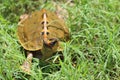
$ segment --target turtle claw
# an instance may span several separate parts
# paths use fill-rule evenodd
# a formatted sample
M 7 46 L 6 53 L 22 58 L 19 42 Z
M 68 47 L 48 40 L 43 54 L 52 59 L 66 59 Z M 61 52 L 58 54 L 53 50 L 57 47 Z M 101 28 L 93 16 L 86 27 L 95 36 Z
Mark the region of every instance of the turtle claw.
M 30 74 L 31 66 L 31 64 L 27 61 L 25 61 L 21 67 L 19 68 L 21 68 L 23 72 Z
M 31 66 L 32 59 L 33 57 L 32 53 L 29 53 L 28 51 L 27 59 L 23 64 L 21 67 L 22 70 L 27 73 L 30 74 Z

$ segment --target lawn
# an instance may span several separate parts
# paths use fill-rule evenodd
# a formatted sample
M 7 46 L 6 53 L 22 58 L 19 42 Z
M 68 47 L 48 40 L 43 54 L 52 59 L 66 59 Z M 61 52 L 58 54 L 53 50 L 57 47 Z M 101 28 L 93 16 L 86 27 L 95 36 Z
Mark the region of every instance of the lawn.
M 120 80 L 120 1 L 118 0 L 64 0 L 17 0 L 1 0 L 0 3 L 0 80 Z M 56 11 L 56 7 L 52 4 L 56 4 L 60 6 L 61 6 L 62 9 L 67 11 L 67 15 L 63 15 L 66 17 L 65 20 L 70 32 L 70 41 L 64 43 L 64 50 L 62 51 L 64 58 L 64 60 L 59 60 L 59 63 L 52 63 L 52 62 L 46 65 L 46 63 L 45 62 L 41 62 L 36 58 L 33 59 L 31 74 L 27 74 L 23 72 L 20 68 L 20 67 L 26 58 L 24 54 L 24 50 L 21 47 L 20 43 L 18 42 L 17 31 L 17 23 L 18 25 L 20 15 L 44 8 L 51 11 Z

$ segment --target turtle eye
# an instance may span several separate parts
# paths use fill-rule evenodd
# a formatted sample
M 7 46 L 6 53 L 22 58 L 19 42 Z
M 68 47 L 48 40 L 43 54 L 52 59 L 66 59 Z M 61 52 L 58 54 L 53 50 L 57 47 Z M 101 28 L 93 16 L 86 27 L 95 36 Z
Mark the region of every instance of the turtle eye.
M 44 21 L 42 21 L 41 24 L 44 24 Z
M 42 35 L 44 35 L 44 32 L 41 32 Z
M 41 24 L 44 24 L 45 22 L 46 21 L 42 21 Z M 45 23 L 48 24 L 48 21 Z
M 48 35 L 49 35 L 49 32 L 45 33 Z
M 45 32 L 41 32 L 42 36 L 43 34 L 44 36 Z M 46 34 L 49 35 L 49 32 L 46 32 Z

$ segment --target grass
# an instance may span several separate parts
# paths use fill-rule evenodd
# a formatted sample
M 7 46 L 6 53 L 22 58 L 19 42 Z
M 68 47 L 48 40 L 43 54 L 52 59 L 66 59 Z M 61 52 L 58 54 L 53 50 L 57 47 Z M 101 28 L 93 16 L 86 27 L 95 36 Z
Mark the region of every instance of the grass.
M 73 6 L 68 5 L 65 0 L 61 1 L 54 1 L 68 11 L 68 19 L 65 20 L 69 28 L 71 35 L 71 40 L 68 42 L 64 43 L 65 48 L 63 52 L 65 58 L 64 62 L 60 60 L 58 64 L 52 63 L 51 63 L 47 65 L 38 66 L 38 65 L 43 63 L 39 63 L 38 59 L 34 58 L 34 62 L 32 65 L 32 71 L 31 75 L 28 75 L 24 73 L 20 70 L 20 66 L 23 62 L 25 60 L 24 51 L 20 49 L 21 45 L 18 43 L 18 39 L 16 33 L 18 19 L 20 15 L 26 12 L 29 12 L 43 8 L 48 8 L 46 9 L 55 11 L 55 7 L 52 4 L 52 0 L 46 2 L 37 0 L 39 1 L 38 2 L 30 0 L 27 0 L 24 2 L 21 0 L 14 4 L 14 0 L 3 0 L 5 1 L 1 1 L 0 6 L 0 56 L 0 79 L 3 80 L 120 80 L 120 4 L 119 0 L 74 0 Z

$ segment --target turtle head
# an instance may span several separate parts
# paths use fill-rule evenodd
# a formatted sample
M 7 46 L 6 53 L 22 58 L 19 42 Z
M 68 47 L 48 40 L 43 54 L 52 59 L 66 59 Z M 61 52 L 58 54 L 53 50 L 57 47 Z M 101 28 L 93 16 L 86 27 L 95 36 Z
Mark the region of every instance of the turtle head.
M 42 59 L 46 59 L 50 57 L 56 52 L 57 52 L 58 46 L 59 48 L 59 43 L 58 39 L 54 38 L 50 39 L 47 39 L 49 40 L 45 39 L 43 41 L 43 46 L 41 50 L 43 57 Z
M 44 46 L 49 48 L 54 49 L 54 47 L 58 47 L 59 41 L 57 38 L 52 38 L 50 39 L 45 39 L 43 40 L 43 44 Z

